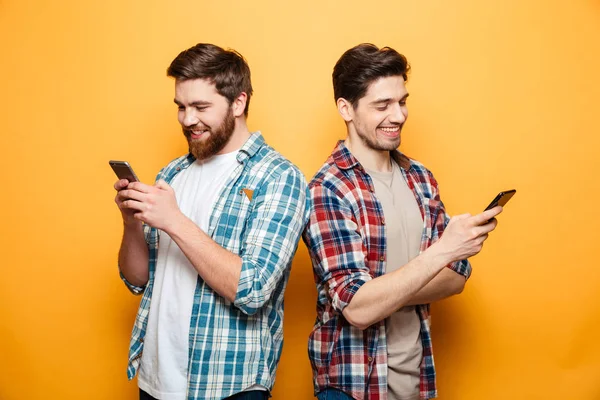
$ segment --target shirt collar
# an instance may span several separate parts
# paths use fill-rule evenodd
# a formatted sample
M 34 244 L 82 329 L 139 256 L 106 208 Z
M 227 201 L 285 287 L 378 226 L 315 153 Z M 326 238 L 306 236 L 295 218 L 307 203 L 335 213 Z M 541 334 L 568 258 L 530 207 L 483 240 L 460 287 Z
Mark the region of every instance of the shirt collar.
M 262 135 L 260 131 L 257 131 L 252 133 L 248 139 L 240 149 L 237 156 L 237 161 L 242 164 L 247 160 L 253 157 L 262 148 L 265 143 L 264 137 Z
M 332 154 L 333 159 L 336 165 L 342 170 L 347 170 L 361 165 L 359 161 L 354 157 L 345 145 L 344 140 L 339 140 Z M 406 170 L 409 170 L 411 165 L 409 158 L 396 149 L 390 152 L 391 157 L 397 162 L 400 167 Z

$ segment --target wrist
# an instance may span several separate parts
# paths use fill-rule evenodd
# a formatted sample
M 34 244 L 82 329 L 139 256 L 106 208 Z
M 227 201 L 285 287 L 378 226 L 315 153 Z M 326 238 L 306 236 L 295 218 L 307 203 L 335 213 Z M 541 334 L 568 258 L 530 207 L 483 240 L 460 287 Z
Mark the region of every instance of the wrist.
M 192 221 L 184 215 L 181 211 L 176 212 L 172 218 L 168 219 L 168 223 L 164 227 L 162 230 L 170 236 L 173 237 L 173 235 L 185 229 L 185 225 Z
M 431 259 L 432 264 L 440 268 L 440 270 L 455 261 L 453 257 L 451 252 L 446 249 L 440 241 L 437 241 L 430 246 L 427 250 Z
M 132 216 L 131 217 L 127 216 L 123 216 L 123 225 L 125 230 L 136 230 L 142 228 L 142 224 L 143 225 L 141 221 L 136 219 Z

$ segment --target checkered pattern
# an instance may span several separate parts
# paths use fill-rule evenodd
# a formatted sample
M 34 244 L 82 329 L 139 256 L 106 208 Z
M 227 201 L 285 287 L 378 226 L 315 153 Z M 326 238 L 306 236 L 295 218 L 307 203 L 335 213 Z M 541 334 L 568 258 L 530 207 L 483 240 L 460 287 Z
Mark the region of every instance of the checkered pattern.
M 292 259 L 308 216 L 307 198 L 308 192 L 305 178 L 297 168 L 266 144 L 261 134 L 256 131 L 241 149 L 237 157 L 239 164 L 218 197 L 210 218 L 208 235 L 221 246 L 242 257 L 242 269 L 235 301 L 231 303 L 216 293 L 199 277 L 195 291 L 190 327 L 187 399 L 222 399 L 256 384 L 272 389 L 283 342 L 283 308 L 284 292 L 289 276 Z M 149 281 L 146 287 L 137 287 L 125 282 L 134 293 L 143 294 L 131 338 L 128 369 L 129 380 L 134 377 L 139 366 L 151 302 L 159 239 L 161 232 L 146 225 L 145 229 L 149 252 Z M 176 175 L 195 161 L 194 157 L 188 154 L 173 161 L 158 174 L 157 178 L 171 182 Z M 251 201 L 243 189 L 253 190 Z
M 374 186 L 371 178 L 341 141 L 309 185 L 311 201 L 310 219 L 303 235 L 312 259 L 318 294 L 316 322 L 309 339 L 309 355 L 313 369 L 315 394 L 329 387 L 342 390 L 357 400 L 387 400 L 387 354 L 385 321 L 381 321 L 362 331 L 349 324 L 341 313 L 362 285 L 368 281 L 384 274 L 386 270 L 386 241 L 382 208 L 374 194 Z M 421 164 L 395 151 L 391 155 L 401 167 L 402 174 L 415 196 L 423 218 L 424 226 L 421 241 L 421 252 L 427 248 L 440 237 L 449 220 L 439 196 L 438 185 L 432 174 Z M 416 307 L 421 323 L 421 337 L 423 348 L 423 361 L 421 365 L 420 393 L 422 400 L 436 397 L 435 375 L 429 321 L 429 305 L 420 305 Z M 466 259 L 448 266 L 468 279 L 472 268 Z

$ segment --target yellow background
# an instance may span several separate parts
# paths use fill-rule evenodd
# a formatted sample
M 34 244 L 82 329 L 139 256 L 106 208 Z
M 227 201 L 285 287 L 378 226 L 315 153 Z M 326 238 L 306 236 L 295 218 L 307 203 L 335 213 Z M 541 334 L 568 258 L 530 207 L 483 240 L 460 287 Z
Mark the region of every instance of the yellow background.
M 41 399 L 137 399 L 137 386 L 125 379 L 128 340 L 139 298 L 131 296 L 117 277 L 116 255 L 121 233 L 120 215 L 113 203 L 113 176 L 108 159 L 127 159 L 144 182 L 151 182 L 159 168 L 186 150 L 172 101 L 174 84 L 164 73 L 176 53 L 201 41 L 238 49 L 250 63 L 255 91 L 250 108 L 249 128 L 262 130 L 268 142 L 298 165 L 309 179 L 346 132 L 333 104 L 331 69 L 344 50 L 363 41 L 392 46 L 406 55 L 414 68 L 408 84 L 410 117 L 403 133 L 403 151 L 425 163 L 438 177 L 444 201 L 451 213 L 479 212 L 499 190 L 518 189 L 481 255 L 473 258 L 474 274 L 462 295 L 433 306 L 434 342 L 441 400 L 500 399 L 600 399 L 600 279 L 598 256 L 598 169 L 600 72 L 600 4 L 599 0 L 409 1 L 168 1 L 32 1 L 0 0 L 0 137 L 1 153 L 0 400 Z M 311 399 L 312 389 L 306 343 L 314 318 L 315 291 L 306 248 L 300 245 L 286 296 L 285 344 L 274 392 L 274 399 Z

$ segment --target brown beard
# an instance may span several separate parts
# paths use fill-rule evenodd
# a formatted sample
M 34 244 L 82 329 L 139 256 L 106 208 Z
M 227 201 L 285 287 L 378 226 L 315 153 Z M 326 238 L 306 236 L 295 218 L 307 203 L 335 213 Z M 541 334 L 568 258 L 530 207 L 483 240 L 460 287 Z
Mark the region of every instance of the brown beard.
M 183 133 L 188 141 L 190 153 L 198 160 L 203 160 L 209 158 L 218 153 L 224 148 L 229 141 L 235 129 L 235 119 L 232 108 L 229 106 L 228 111 L 219 127 L 215 129 L 210 128 L 208 132 L 209 136 L 207 139 L 201 138 L 197 140 L 192 140 L 191 137 L 190 129 L 183 129 Z

